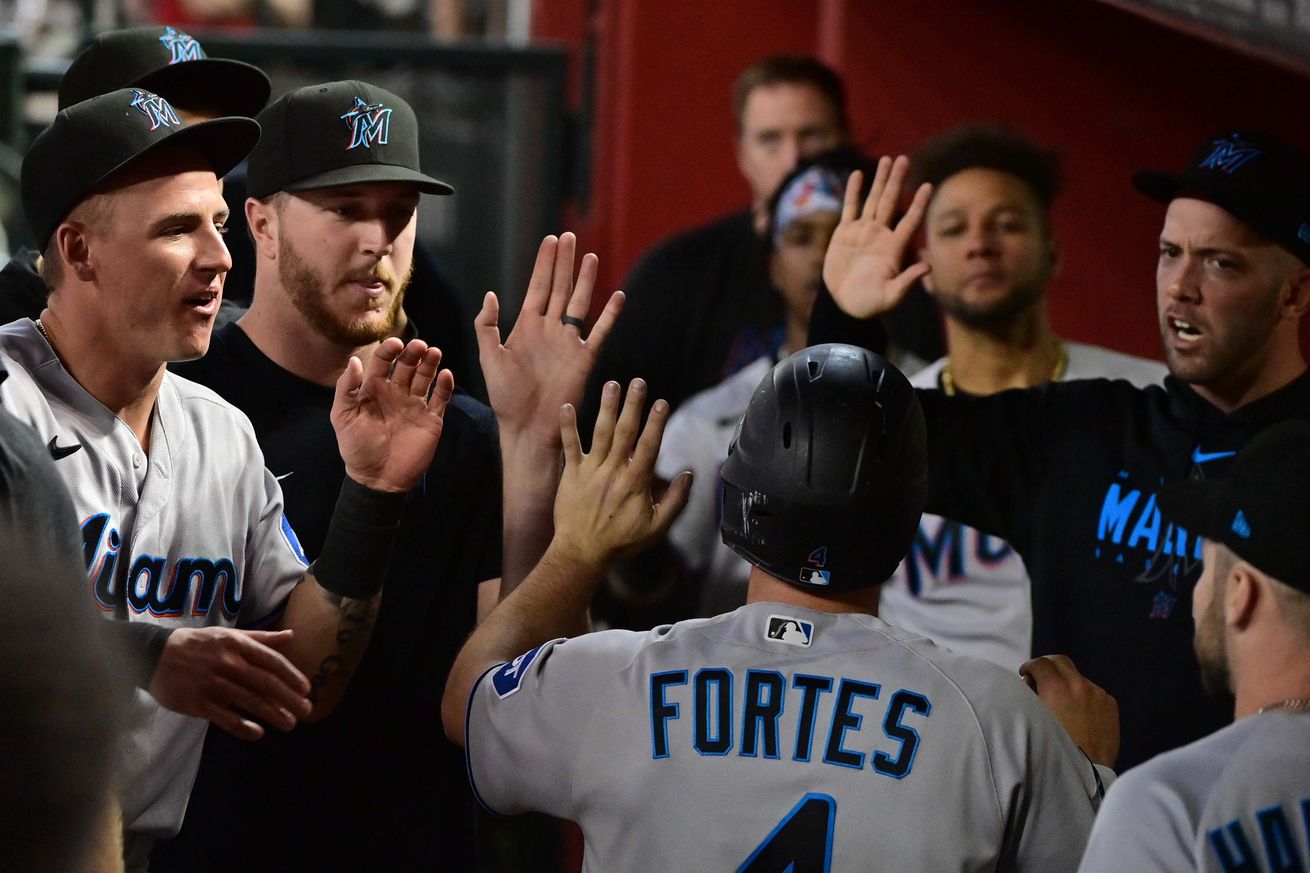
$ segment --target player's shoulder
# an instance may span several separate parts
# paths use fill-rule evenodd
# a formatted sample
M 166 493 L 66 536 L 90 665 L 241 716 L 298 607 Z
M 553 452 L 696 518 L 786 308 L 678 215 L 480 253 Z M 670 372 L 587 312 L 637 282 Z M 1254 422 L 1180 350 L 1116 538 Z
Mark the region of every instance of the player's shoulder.
M 166 369 L 161 391 L 170 394 L 183 414 L 193 425 L 206 431 L 206 436 L 212 439 L 224 431 L 240 435 L 242 439 L 257 444 L 254 428 L 245 413 L 224 398 L 211 388 Z
M 1168 371 L 1163 363 L 1102 347 L 1081 343 L 1067 342 L 1068 363 L 1065 378 L 1071 380 L 1101 378 L 1115 380 L 1125 380 L 1139 387 L 1161 384 Z
M 498 437 L 498 427 L 494 412 L 488 405 L 478 400 L 463 390 L 457 387 L 447 408 L 444 421 L 445 428 L 451 426 L 467 428 L 479 437 L 495 441 Z

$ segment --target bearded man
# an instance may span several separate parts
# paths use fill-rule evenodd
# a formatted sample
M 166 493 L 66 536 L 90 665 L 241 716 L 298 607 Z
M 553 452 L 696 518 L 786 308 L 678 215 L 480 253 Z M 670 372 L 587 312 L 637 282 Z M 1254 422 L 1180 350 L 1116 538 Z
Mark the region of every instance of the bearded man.
M 620 294 L 586 339 L 550 305 L 525 306 L 513 336 L 499 345 L 492 299 L 482 366 L 497 414 L 458 390 L 450 403 L 443 440 L 422 483 L 409 496 L 371 648 L 356 677 L 354 691 L 330 720 L 252 746 L 211 732 L 183 831 L 153 854 L 151 871 L 246 870 L 473 869 L 473 802 L 459 749 L 437 738 L 440 702 L 447 674 L 462 641 L 499 595 L 524 577 L 550 537 L 549 519 L 558 473 L 558 409 L 562 402 L 578 402 L 592 359 L 623 299 Z M 407 337 L 416 332 L 401 306 L 414 257 L 419 197 L 454 190 L 420 170 L 417 119 L 398 96 L 364 82 L 346 81 L 302 87 L 276 100 L 258 117 L 264 135 L 249 159 L 247 219 L 257 258 L 252 306 L 240 320 L 215 332 L 208 356 L 179 368 L 246 412 L 286 497 L 288 513 L 310 557 L 324 541 L 343 471 L 329 416 L 333 382 L 348 360 L 393 335 Z M 571 296 L 575 240 L 567 234 L 543 242 L 528 294 L 585 314 L 595 273 L 594 255 L 582 259 L 582 276 Z M 502 523 L 502 482 L 517 498 Z M 543 424 L 534 413 L 539 400 L 548 413 Z M 323 832 L 344 838 L 326 843 Z

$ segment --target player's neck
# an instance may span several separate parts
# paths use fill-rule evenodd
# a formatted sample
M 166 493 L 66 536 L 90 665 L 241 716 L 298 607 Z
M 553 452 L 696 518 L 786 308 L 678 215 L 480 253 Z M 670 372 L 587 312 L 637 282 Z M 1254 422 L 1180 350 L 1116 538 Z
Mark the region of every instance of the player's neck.
M 88 319 L 63 318 L 63 307 L 56 304 L 46 308 L 41 314 L 39 328 L 65 368 L 78 384 L 128 426 L 135 434 L 143 450 L 149 451 L 151 417 L 164 374 L 165 363 L 126 352 L 113 344 L 114 334 Z
M 951 379 L 956 390 L 973 395 L 989 395 L 1005 389 L 1032 387 L 1050 381 L 1061 368 L 1064 352 L 1062 344 L 1050 329 L 1043 302 L 1039 302 L 1012 321 L 996 327 L 980 327 L 966 324 L 951 316 L 946 319 L 948 357 Z
M 1275 347 L 1261 365 L 1244 372 L 1233 372 L 1224 379 L 1208 385 L 1191 384 L 1197 394 L 1224 413 L 1231 413 L 1282 388 L 1306 372 L 1307 365 L 1296 340 L 1285 340 L 1280 347 Z
M 815 595 L 797 588 L 770 575 L 757 567 L 752 567 L 747 593 L 747 603 L 764 602 L 780 603 L 829 613 L 861 613 L 877 616 L 880 590 L 877 586 L 850 591 L 833 592 L 824 596 Z
M 280 287 L 265 288 L 257 286 L 251 307 L 236 323 L 261 352 L 280 367 L 305 380 L 324 386 L 333 386 L 346 367 L 351 356 L 357 355 L 366 363 L 377 343 L 360 346 L 343 345 L 327 338 L 309 324 Z
M 1258 639 L 1249 639 L 1242 652 L 1230 649 L 1229 657 L 1234 687 L 1234 718 L 1239 719 L 1258 713 L 1262 709 L 1273 710 L 1288 701 L 1310 700 L 1310 643 L 1304 630 L 1280 625 L 1269 626 Z M 1276 664 L 1280 669 L 1269 669 Z

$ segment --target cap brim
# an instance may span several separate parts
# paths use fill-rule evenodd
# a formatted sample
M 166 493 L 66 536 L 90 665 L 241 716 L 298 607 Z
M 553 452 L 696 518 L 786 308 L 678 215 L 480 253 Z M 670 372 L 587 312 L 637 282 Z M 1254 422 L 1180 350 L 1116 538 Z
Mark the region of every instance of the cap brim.
M 1179 189 L 1179 179 L 1175 175 L 1153 170 L 1144 170 L 1134 174 L 1132 181 L 1136 190 L 1153 200 L 1167 204 L 1175 198 Z
M 454 188 L 448 184 L 406 167 L 385 164 L 367 163 L 342 167 L 281 186 L 283 191 L 299 191 L 369 182 L 407 182 L 416 184 L 421 192 L 438 195 L 448 195 L 454 193 Z
M 1168 520 L 1184 528 L 1190 533 L 1210 539 L 1218 539 L 1220 531 L 1215 529 L 1215 523 L 1220 507 L 1220 481 L 1186 480 L 1168 483 L 1160 489 L 1157 503 L 1161 514 Z
M 131 86 L 148 89 L 162 96 L 176 107 L 214 111 L 221 116 L 255 116 L 266 106 L 271 93 L 270 79 L 258 68 L 243 62 L 221 58 L 204 58 L 163 67 L 137 79 Z
M 225 117 L 186 126 L 152 144 L 102 175 L 93 185 L 93 189 L 103 184 L 120 171 L 167 146 L 179 146 L 192 148 L 201 153 L 211 165 L 216 176 L 221 178 L 243 161 L 258 141 L 260 132 L 259 124 L 248 117 Z

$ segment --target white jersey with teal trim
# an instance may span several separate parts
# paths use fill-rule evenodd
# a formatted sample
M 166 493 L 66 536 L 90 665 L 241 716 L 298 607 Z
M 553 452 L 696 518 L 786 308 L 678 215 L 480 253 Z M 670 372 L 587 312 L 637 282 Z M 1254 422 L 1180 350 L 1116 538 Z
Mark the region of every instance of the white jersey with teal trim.
M 1080 873 L 1192 873 L 1290 873 L 1310 870 L 1310 714 L 1273 711 L 1243 719 L 1194 743 L 1161 755 L 1127 772 L 1110 789 L 1079 869 Z
M 149 452 L 143 451 L 132 430 L 78 384 L 63 366 L 31 320 L 22 320 L 0 328 L 0 358 L 10 374 L 0 387 L 4 407 L 37 430 L 71 494 L 80 521 L 91 599 L 107 618 L 175 627 L 231 626 L 256 627 L 275 618 L 307 568 L 302 551 L 283 515 L 281 490 L 267 469 L 248 419 L 214 392 L 166 372 L 152 414 Z M 175 833 L 180 826 L 199 760 L 207 722 L 162 709 L 146 692 L 137 689 L 122 746 L 121 782 L 124 823 L 128 830 L 163 836 Z
M 1092 824 L 1098 796 L 1096 773 L 1054 718 L 1019 678 L 985 661 L 958 656 L 864 614 L 830 614 L 761 601 L 716 618 L 689 620 L 643 633 L 608 631 L 546 644 L 482 675 L 470 696 L 466 727 L 468 766 L 475 792 L 489 809 L 506 814 L 535 810 L 576 821 L 585 835 L 584 871 L 885 871 L 908 873 L 1027 870 L 1054 873 L 1074 870 Z
M 1029 578 L 1022 560 L 1007 541 L 942 517 L 925 513 L 911 549 L 893 577 L 884 584 L 879 613 L 888 623 L 913 630 L 958 653 L 985 658 L 1013 670 L 1030 657 L 1032 622 Z M 1064 380 L 1099 378 L 1123 379 L 1139 386 L 1159 383 L 1168 372 L 1163 364 L 1093 346 L 1066 342 L 1068 360 Z M 947 359 L 941 359 L 911 377 L 911 384 L 919 388 L 935 388 Z

